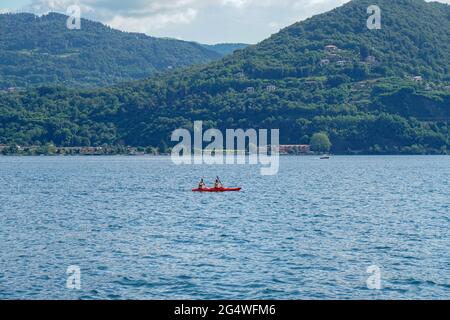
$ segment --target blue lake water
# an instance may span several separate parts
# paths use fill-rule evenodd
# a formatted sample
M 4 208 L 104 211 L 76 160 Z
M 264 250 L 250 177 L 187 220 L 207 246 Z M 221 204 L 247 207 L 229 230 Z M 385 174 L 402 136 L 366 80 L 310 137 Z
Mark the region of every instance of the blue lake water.
M 328 161 L 310 157 L 282 157 L 278 176 L 261 176 L 258 166 L 176 166 L 164 157 L 0 157 L 0 299 L 391 299 L 450 299 L 450 157 L 430 156 L 404 157 L 334 157 Z M 190 192 L 202 175 L 211 180 L 218 174 L 226 185 L 243 187 L 242 193 L 200 194 Z M 66 270 L 69 265 L 78 265 L 81 271 L 81 290 L 66 289 Z M 367 267 L 377 265 L 381 271 L 381 291 L 367 288 Z

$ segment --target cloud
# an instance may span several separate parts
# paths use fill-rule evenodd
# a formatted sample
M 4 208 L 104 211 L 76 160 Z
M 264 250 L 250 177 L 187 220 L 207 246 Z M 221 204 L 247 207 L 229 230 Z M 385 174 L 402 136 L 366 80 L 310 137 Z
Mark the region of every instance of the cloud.
M 117 29 L 130 31 L 134 32 L 145 33 L 163 28 L 170 24 L 187 24 L 192 22 L 196 18 L 197 12 L 195 9 L 189 8 L 183 12 L 165 13 L 161 13 L 149 16 L 138 17 L 117 15 L 104 22 L 110 26 Z
M 129 17 L 145 16 L 180 13 L 190 9 L 198 11 L 203 8 L 210 7 L 226 7 L 238 9 L 265 8 L 275 7 L 279 8 L 300 7 L 307 7 L 313 5 L 322 5 L 327 4 L 331 6 L 350 1 L 340 0 L 129 0 L 125 1 L 121 0 L 33 0 L 27 8 L 34 12 L 42 14 L 52 11 L 64 12 L 67 7 L 71 5 L 78 5 L 87 12 L 94 13 L 100 16 L 115 15 L 120 15 L 124 17 L 131 16 Z
M 120 30 L 145 33 L 150 35 L 179 37 L 186 39 L 207 42 L 236 41 L 253 43 L 262 40 L 278 29 L 349 2 L 351 0 L 30 0 L 31 4 L 26 7 L 25 11 L 44 14 L 52 11 L 66 13 L 68 7 L 75 4 L 81 7 L 82 17 L 102 22 Z M 441 0 L 440 2 L 450 3 L 450 0 Z
M 199 11 L 208 8 L 218 8 L 245 9 L 249 10 L 257 8 L 268 8 L 272 7 L 281 8 L 294 8 L 307 7 L 318 4 L 322 5 L 327 4 L 331 6 L 345 2 L 345 0 L 129 0 L 125 1 L 121 0 L 32 0 L 30 5 L 26 7 L 27 10 L 38 14 L 44 14 L 50 12 L 66 12 L 67 8 L 72 5 L 79 5 L 83 13 L 108 21 L 122 21 L 123 24 L 133 26 L 134 22 L 125 23 L 124 20 L 130 18 L 135 21 L 143 18 L 145 23 L 152 18 L 162 23 L 151 23 L 149 27 L 155 26 L 159 26 L 163 23 L 170 24 L 185 23 L 193 21 Z
M 82 16 L 86 18 L 90 18 L 101 21 L 118 29 L 129 31 L 150 32 L 153 30 L 162 28 L 170 24 L 184 24 L 192 22 L 195 18 L 198 10 L 190 5 L 195 5 L 198 0 L 155 0 L 151 1 L 139 0 L 68 0 L 33 0 L 31 4 L 24 9 L 37 14 L 45 14 L 49 12 L 55 12 L 66 13 L 68 7 L 72 5 L 77 5 L 81 8 Z

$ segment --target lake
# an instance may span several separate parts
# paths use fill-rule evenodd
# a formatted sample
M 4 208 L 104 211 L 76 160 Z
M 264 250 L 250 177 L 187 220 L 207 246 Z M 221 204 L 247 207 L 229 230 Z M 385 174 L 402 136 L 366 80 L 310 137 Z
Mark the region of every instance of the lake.
M 0 299 L 450 299 L 450 157 L 442 156 L 336 156 L 326 161 L 315 157 L 281 157 L 279 175 L 262 177 L 258 166 L 174 166 L 168 157 L 118 157 L 0 157 Z M 217 174 L 227 186 L 244 188 L 240 193 L 203 194 L 190 192 L 202 175 L 210 185 Z M 67 288 L 68 266 L 79 266 L 81 290 Z M 372 266 L 379 268 L 380 290 L 368 289 L 367 279 L 373 275 L 366 270 Z

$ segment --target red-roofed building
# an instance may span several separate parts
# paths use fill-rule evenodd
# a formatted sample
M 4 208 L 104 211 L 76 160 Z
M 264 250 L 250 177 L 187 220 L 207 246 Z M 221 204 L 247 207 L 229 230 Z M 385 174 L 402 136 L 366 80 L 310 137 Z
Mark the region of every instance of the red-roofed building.
M 338 49 L 338 47 L 334 45 L 327 45 L 326 47 L 325 45 L 325 50 L 328 51 L 337 51 Z
M 279 153 L 282 154 L 310 154 L 311 152 L 310 145 L 280 145 L 279 148 Z

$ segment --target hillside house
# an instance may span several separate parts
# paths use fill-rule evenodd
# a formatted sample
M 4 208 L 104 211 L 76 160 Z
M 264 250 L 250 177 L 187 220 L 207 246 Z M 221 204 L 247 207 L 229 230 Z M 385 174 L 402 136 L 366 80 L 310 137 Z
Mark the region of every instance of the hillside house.
M 338 50 L 338 47 L 334 45 L 329 45 L 325 46 L 325 51 L 332 52 L 334 52 Z
M 330 60 L 328 59 L 323 59 L 320 61 L 320 65 L 322 66 L 326 66 L 330 64 Z
M 80 154 L 87 155 L 99 155 L 103 153 L 103 148 L 101 147 L 82 147 L 80 150 Z
M 279 148 L 279 153 L 282 154 L 310 154 L 311 152 L 311 150 L 310 145 L 280 145 Z
M 368 56 L 365 60 L 366 63 L 370 65 L 374 65 L 377 64 L 377 60 L 376 57 L 369 55 L 371 56 Z
M 269 85 L 266 87 L 266 91 L 268 92 L 272 92 L 276 91 L 277 87 L 273 85 Z

